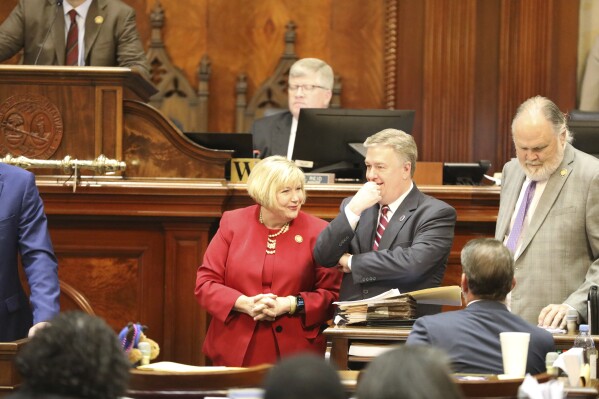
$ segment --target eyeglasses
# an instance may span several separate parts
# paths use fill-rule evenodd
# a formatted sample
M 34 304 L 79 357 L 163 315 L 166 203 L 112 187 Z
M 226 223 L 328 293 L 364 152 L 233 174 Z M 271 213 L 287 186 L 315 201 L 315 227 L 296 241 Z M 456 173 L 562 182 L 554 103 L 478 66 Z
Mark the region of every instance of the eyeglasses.
M 311 92 L 315 89 L 317 88 L 329 90 L 327 88 L 322 86 L 310 84 L 297 85 L 289 84 L 288 87 L 288 91 L 293 92 L 295 92 L 301 88 L 304 92 Z

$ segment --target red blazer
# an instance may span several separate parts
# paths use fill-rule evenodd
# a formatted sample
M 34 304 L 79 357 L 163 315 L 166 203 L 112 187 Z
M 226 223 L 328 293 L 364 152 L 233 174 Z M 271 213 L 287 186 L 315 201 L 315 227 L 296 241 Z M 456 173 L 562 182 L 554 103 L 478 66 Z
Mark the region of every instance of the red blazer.
M 325 340 L 320 331 L 321 326 L 333 316 L 333 301 L 337 300 L 342 275 L 336 268 L 328 269 L 316 264 L 312 252 L 318 235 L 326 227 L 327 222 L 302 212 L 291 222 L 289 231 L 277 237 L 276 254 L 270 255 L 265 254 L 268 229 L 259 222 L 259 205 L 223 213 L 219 229 L 207 248 L 202 265 L 198 269 L 195 293 L 199 303 L 213 316 L 202 350 L 216 365 L 241 366 L 257 322 L 247 315 L 232 310 L 237 299 L 240 295 L 253 296 L 262 293 L 262 271 L 266 256 L 276 256 L 276 261 L 271 290 L 273 294 L 284 296 L 301 294 L 305 302 L 305 314 L 285 315 L 279 316 L 272 324 L 272 328 L 280 330 L 274 335 L 282 357 L 299 351 L 316 350 L 324 353 Z

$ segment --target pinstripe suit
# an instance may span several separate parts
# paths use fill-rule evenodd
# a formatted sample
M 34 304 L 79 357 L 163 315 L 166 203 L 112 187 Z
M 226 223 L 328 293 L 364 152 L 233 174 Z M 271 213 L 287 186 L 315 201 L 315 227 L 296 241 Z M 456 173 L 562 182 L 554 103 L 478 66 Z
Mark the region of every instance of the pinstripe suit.
M 515 276 L 517 284 L 511 295 L 511 310 L 533 324 L 537 324 L 540 310 L 548 304 L 565 303 L 575 308 L 585 320 L 587 314 L 586 303 L 587 295 L 590 285 L 599 284 L 599 160 L 573 148 L 570 144 L 566 144 L 564 158 L 561 164 L 549 179 L 528 227 L 522 240 L 520 255 L 515 260 Z M 503 179 L 495 238 L 503 240 L 509 232 L 510 222 L 525 176 L 523 171 L 517 160 L 513 159 L 504 166 Z
M 336 266 L 339 259 L 344 253 L 353 253 L 351 273 L 344 274 L 340 294 L 340 300 L 354 300 L 372 297 L 393 288 L 397 288 L 403 292 L 439 286 L 442 281 L 453 240 L 456 217 L 456 211 L 446 203 L 422 193 L 415 185 L 393 215 L 380 242 L 379 251 L 372 251 L 372 245 L 378 221 L 378 204 L 363 211 L 355 231 L 351 227 L 343 211 L 351 199 L 347 198 L 342 202 L 339 214 L 319 236 L 314 249 L 314 255 L 317 262 L 327 267 Z M 424 305 L 418 307 L 418 314 L 432 314 L 440 311 L 440 306 L 432 305 Z

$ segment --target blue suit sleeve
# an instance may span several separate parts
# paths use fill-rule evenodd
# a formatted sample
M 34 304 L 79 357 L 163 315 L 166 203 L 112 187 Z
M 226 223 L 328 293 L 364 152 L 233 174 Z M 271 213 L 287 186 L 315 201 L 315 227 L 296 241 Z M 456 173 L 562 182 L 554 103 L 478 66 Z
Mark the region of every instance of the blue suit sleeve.
M 30 173 L 22 203 L 22 211 L 19 222 L 19 248 L 23 266 L 31 292 L 30 300 L 33 310 L 34 324 L 43 321 L 49 320 L 59 312 L 59 283 L 57 271 L 57 261 L 54 254 L 47 226 L 47 222 L 42 201 L 36 186 L 34 176 Z

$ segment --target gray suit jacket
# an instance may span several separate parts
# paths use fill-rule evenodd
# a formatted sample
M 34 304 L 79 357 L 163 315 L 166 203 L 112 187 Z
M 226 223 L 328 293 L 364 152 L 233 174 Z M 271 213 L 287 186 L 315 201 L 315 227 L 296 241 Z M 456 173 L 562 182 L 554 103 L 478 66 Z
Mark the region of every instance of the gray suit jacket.
M 511 310 L 533 324 L 537 324 L 539 314 L 542 308 L 551 303 L 566 303 L 575 308 L 585 320 L 587 316 L 586 301 L 590 285 L 599 284 L 599 160 L 574 148 L 567 143 L 563 161 L 556 171 L 550 178 L 523 238 L 521 251 L 515 262 L 515 276 L 517 284 L 511 295 Z M 517 160 L 513 159 L 505 165 L 503 171 L 500 204 L 495 237 L 502 241 L 509 232 L 510 221 L 523 183 L 525 179 L 525 175 Z
M 351 227 L 343 210 L 351 198 L 346 198 L 342 203 L 340 213 L 319 236 L 314 251 L 316 261 L 326 267 L 334 267 L 344 253 L 353 254 L 351 266 L 352 272 L 344 275 L 340 292 L 340 300 L 354 300 L 372 297 L 393 288 L 397 288 L 402 292 L 406 292 L 439 286 L 442 281 L 453 240 L 456 217 L 456 211 L 446 203 L 424 194 L 415 186 L 407 196 L 393 215 L 380 242 L 378 251 L 372 251 L 375 230 L 378 223 L 378 204 L 363 212 L 355 231 Z M 419 307 L 419 314 L 437 313 L 441 308 L 428 305 Z
M 34 65 L 42 43 L 43 47 L 36 65 L 64 65 L 65 57 L 65 25 L 63 7 L 57 5 L 57 0 L 18 0 L 20 1 L 0 27 L 0 61 L 10 58 L 24 48 L 23 64 Z M 113 66 L 128 67 L 136 70 L 145 76 L 149 76 L 149 66 L 136 26 L 135 13 L 133 9 L 119 0 L 93 0 L 88 12 L 85 24 L 85 61 L 87 66 Z M 50 33 L 44 44 L 44 38 L 50 28 Z
M 285 112 L 258 119 L 253 124 L 251 130 L 253 137 L 254 149 L 260 151 L 260 158 L 264 158 L 273 155 L 287 156 L 292 120 L 292 115 L 290 111 Z
M 419 318 L 415 323 L 407 341 L 407 345 L 418 344 L 427 344 L 443 349 L 450 357 L 454 372 L 463 373 L 503 374 L 503 367 L 499 332 L 527 332 L 531 334 L 528 350 L 527 366 L 526 371 L 532 374 L 545 372 L 545 353 L 555 350 L 553 336 L 548 332 L 525 321 L 521 318 L 509 312 L 504 304 L 494 301 L 482 300 L 473 303 L 463 310 L 448 312 L 436 315 Z

